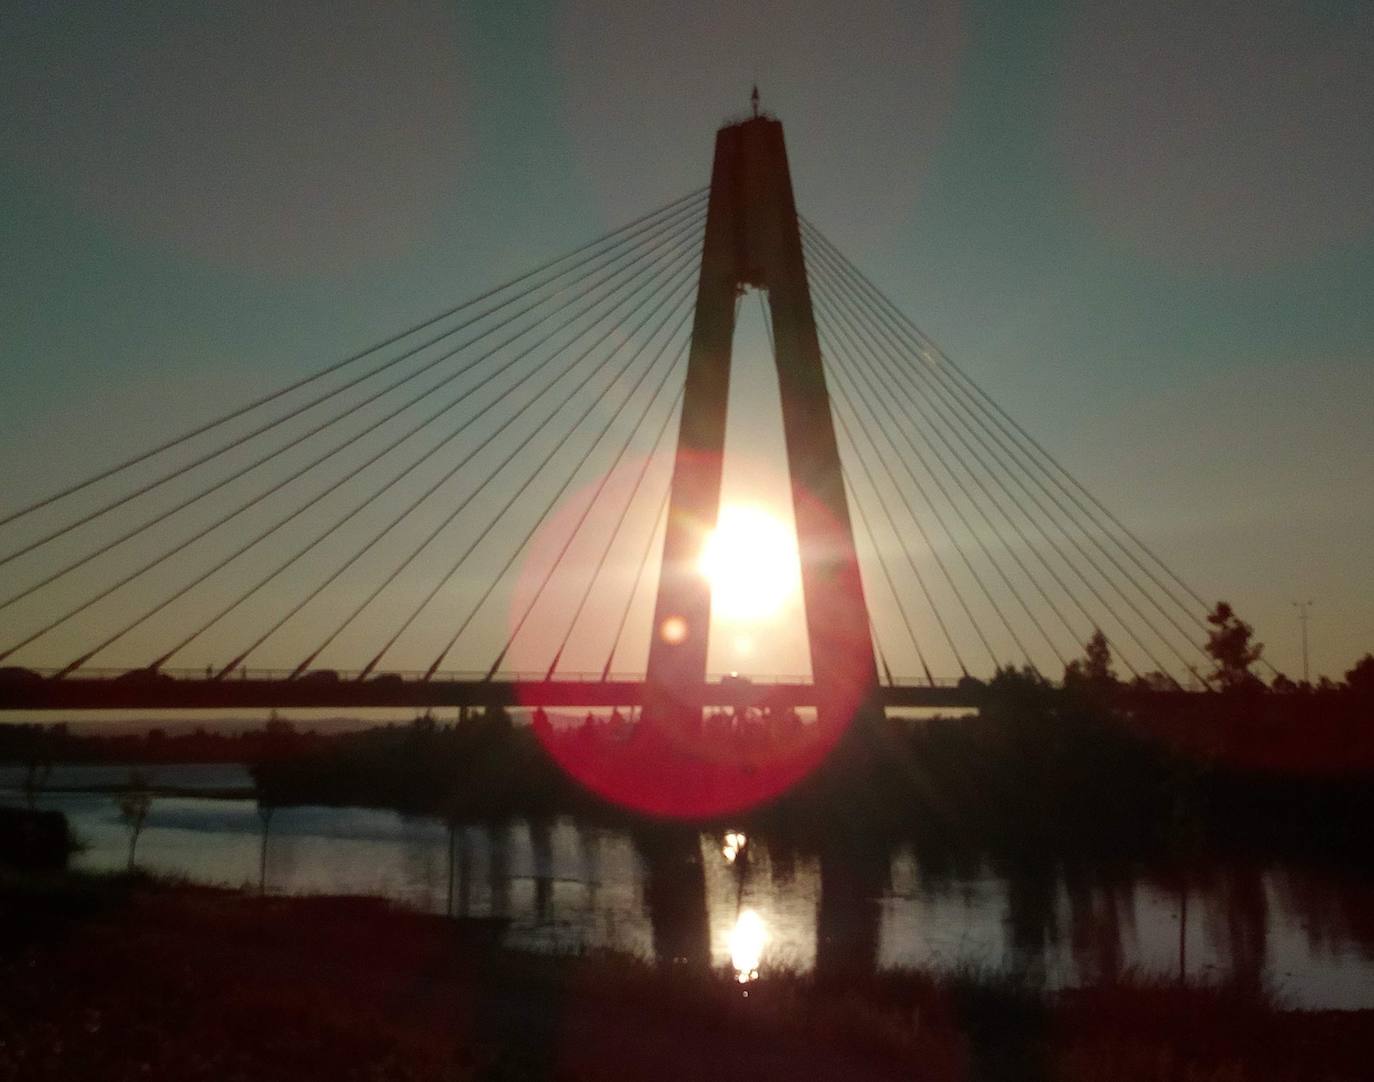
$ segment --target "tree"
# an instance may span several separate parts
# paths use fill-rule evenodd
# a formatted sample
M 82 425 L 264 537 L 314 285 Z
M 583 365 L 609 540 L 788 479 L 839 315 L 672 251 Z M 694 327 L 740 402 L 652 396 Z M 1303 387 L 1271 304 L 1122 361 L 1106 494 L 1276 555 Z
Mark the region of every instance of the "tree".
M 1101 629 L 1096 629 L 1085 645 L 1085 657 L 1070 661 L 1064 669 L 1064 685 L 1101 689 L 1109 688 L 1118 684 L 1118 678 L 1113 668 L 1110 645 Z
M 276 809 L 274 805 L 258 801 L 258 814 L 262 828 L 261 839 L 259 877 L 259 895 L 265 895 L 265 885 L 267 865 L 267 849 L 271 823 Z
M 1345 681 L 1350 691 L 1363 696 L 1374 697 L 1374 654 L 1368 653 L 1354 664 L 1353 668 L 1345 673 Z
M 135 867 L 136 845 L 151 808 L 153 797 L 147 778 L 137 769 L 130 771 L 129 781 L 126 789 L 118 795 L 116 802 L 120 818 L 130 830 L 130 841 L 128 861 L 128 869 L 131 873 Z
M 465 807 L 461 796 L 456 787 L 441 799 L 439 810 L 448 832 L 447 868 L 446 917 L 455 916 L 454 910 L 456 859 L 456 850 L 460 833 L 465 825 Z
M 281 718 L 277 710 L 272 709 L 263 729 L 268 736 L 281 740 L 288 740 L 295 735 L 295 727 L 291 721 Z
M 271 784 L 265 786 L 262 781 L 255 778 L 257 811 L 261 827 L 259 870 L 259 895 L 265 895 L 268 843 L 271 825 L 277 806 Z
M 1253 628 L 1236 616 L 1228 602 L 1220 601 L 1206 620 L 1212 627 L 1205 649 L 1216 665 L 1211 677 L 1225 692 L 1255 687 L 1259 682 L 1248 668 L 1261 657 L 1263 644 L 1252 642 Z

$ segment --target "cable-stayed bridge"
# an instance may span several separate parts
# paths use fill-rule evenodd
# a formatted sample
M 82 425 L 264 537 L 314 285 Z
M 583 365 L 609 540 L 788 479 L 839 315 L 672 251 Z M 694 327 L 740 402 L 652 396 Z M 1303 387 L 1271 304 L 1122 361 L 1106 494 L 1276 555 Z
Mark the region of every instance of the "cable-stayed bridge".
M 858 705 L 947 706 L 973 702 L 970 681 L 1013 663 L 1056 675 L 1099 628 L 1124 674 L 1179 688 L 1207 668 L 1205 601 L 956 364 L 794 204 L 780 123 L 758 114 L 719 132 L 711 183 L 579 248 L 37 501 L 0 510 L 0 709 L 435 706 L 497 704 L 640 707 L 660 717 L 699 718 L 703 705 L 758 704 L 851 713 Z M 707 670 L 713 598 L 696 560 L 719 511 L 735 329 L 756 302 L 777 376 L 810 675 L 740 679 Z

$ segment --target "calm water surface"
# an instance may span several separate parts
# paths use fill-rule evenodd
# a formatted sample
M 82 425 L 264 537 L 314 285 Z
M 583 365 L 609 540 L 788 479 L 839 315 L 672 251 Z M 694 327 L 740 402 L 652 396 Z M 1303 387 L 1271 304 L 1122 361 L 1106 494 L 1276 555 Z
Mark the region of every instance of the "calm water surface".
M 1146 873 L 1107 885 L 1051 874 L 979 867 L 951 872 L 925 868 L 908 848 L 858 862 L 771 850 L 763 838 L 740 839 L 685 830 L 648 835 L 583 825 L 568 817 L 542 823 L 519 820 L 449 832 L 441 822 L 378 810 L 301 807 L 275 811 L 267 843 L 266 886 L 270 892 L 374 894 L 431 912 L 508 918 L 508 944 L 534 950 L 571 951 L 601 948 L 766 976 L 769 968 L 977 968 L 1020 971 L 1058 987 L 1128 972 L 1186 980 L 1266 983 L 1293 1006 L 1374 1009 L 1374 886 L 1283 864 L 1213 868 L 1183 886 Z M 258 885 L 263 825 L 253 801 L 159 796 L 138 845 L 138 862 L 150 871 L 229 886 Z M 49 792 L 41 803 L 65 812 L 84 848 L 72 863 L 90 871 L 122 868 L 127 858 L 128 835 L 109 794 Z M 149 767 L 156 785 L 216 790 L 251 786 L 247 770 L 234 764 Z M 54 771 L 49 787 L 119 784 L 129 777 L 126 767 L 66 765 Z M 20 772 L 0 768 L 0 802 L 19 803 Z

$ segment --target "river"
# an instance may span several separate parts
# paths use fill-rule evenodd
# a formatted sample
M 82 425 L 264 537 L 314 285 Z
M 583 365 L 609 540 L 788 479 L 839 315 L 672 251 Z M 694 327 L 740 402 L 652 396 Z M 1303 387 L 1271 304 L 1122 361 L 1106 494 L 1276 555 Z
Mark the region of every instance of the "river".
M 1233 981 L 1268 986 L 1286 1004 L 1311 1008 L 1374 1008 L 1374 885 L 1348 874 L 1278 863 L 1212 867 L 1182 882 L 1146 868 L 1107 882 L 1053 871 L 989 867 L 928 868 L 903 846 L 859 862 L 773 850 L 763 838 L 735 838 L 686 829 L 643 833 L 589 826 L 566 817 L 547 822 L 516 820 L 449 831 L 438 821 L 367 808 L 278 808 L 269 820 L 264 877 L 268 892 L 374 894 L 429 912 L 507 919 L 506 942 L 515 948 L 564 952 L 606 949 L 692 965 L 732 967 L 742 980 L 782 967 L 805 972 L 833 967 L 1015 971 L 1054 988 L 1130 974 L 1191 983 Z M 191 796 L 156 797 L 136 852 L 144 869 L 201 883 L 258 888 L 264 828 L 254 801 Z M 128 767 L 70 765 L 56 768 L 40 804 L 64 811 L 82 847 L 72 865 L 94 872 L 122 868 L 128 857 L 128 834 L 110 794 L 53 790 L 123 783 Z M 242 766 L 196 764 L 147 768 L 154 784 L 185 790 L 225 791 L 252 786 Z M 20 803 L 20 770 L 0 767 L 0 802 Z

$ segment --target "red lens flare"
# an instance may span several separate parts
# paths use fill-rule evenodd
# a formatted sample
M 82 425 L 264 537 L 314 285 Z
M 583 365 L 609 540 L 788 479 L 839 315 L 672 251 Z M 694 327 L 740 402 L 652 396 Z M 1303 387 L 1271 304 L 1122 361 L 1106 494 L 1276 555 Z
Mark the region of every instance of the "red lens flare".
M 575 681 L 589 703 L 619 702 L 613 709 L 600 705 L 579 718 L 580 708 L 559 706 L 575 696 L 540 682 L 523 685 L 522 705 L 534 709 L 533 729 L 548 753 L 571 778 L 606 800 L 649 815 L 690 820 L 745 810 L 781 795 L 816 769 L 843 735 L 872 687 L 871 643 L 842 632 L 850 624 L 865 626 L 861 621 L 828 621 L 824 636 L 829 686 L 755 683 L 742 676 L 703 686 L 659 689 L 654 708 L 642 709 L 644 689 L 640 681 Z M 560 511 L 528 562 L 527 574 L 542 577 L 561 545 L 556 524 L 571 525 Z M 669 617 L 654 631 L 669 642 L 684 640 L 688 630 L 681 619 Z M 812 500 L 804 506 L 810 522 L 823 513 Z M 822 562 L 834 557 L 830 551 L 812 554 Z M 530 597 L 529 589 L 516 589 L 517 597 Z M 589 621 L 589 632 L 604 629 Z

